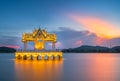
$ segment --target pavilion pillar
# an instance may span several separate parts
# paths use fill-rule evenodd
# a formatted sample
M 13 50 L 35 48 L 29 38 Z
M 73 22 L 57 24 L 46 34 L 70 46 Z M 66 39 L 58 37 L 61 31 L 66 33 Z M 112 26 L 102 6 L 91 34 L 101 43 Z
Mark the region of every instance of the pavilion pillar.
M 55 50 L 55 43 L 52 43 L 52 50 Z
M 43 50 L 47 50 L 45 48 L 45 43 L 46 43 L 43 39 Z
M 24 42 L 24 51 L 28 50 L 27 49 L 27 42 Z
M 34 52 L 36 50 L 35 45 L 35 40 L 34 43 Z

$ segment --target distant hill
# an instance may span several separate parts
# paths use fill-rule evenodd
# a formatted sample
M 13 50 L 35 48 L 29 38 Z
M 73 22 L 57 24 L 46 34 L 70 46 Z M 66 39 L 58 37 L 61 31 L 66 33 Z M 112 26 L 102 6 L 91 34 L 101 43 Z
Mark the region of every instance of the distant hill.
M 110 49 L 112 50 L 110 51 L 115 52 L 119 52 L 120 54 L 120 46 L 117 46 Z
M 0 47 L 0 53 L 13 53 L 17 51 L 13 48 L 4 47 Z
M 62 52 L 64 52 L 71 53 L 69 52 L 73 53 L 71 52 L 78 53 L 120 53 L 120 46 L 118 46 L 111 48 L 99 46 L 94 46 L 85 45 L 75 48 L 63 49 Z

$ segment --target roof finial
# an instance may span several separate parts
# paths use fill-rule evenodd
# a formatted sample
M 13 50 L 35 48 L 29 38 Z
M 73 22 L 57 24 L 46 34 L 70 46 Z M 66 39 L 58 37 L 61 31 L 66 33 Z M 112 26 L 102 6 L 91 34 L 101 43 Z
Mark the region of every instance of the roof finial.
M 40 25 L 39 26 L 39 30 L 41 30 Z

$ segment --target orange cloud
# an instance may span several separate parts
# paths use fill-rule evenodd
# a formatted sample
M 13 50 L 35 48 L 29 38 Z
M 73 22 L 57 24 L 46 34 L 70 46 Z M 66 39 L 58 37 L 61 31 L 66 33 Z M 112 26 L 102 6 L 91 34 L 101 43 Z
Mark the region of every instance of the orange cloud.
M 120 37 L 120 28 L 117 28 L 113 26 L 109 23 L 105 22 L 105 21 L 98 18 L 90 17 L 81 17 L 74 15 L 70 15 L 70 19 L 71 18 L 76 22 L 81 25 L 83 25 L 83 27 L 84 27 L 88 30 L 94 33 L 98 36 L 104 38 L 115 38 Z
M 75 42 L 75 45 L 78 46 L 82 45 L 82 41 L 80 40 L 79 40 Z

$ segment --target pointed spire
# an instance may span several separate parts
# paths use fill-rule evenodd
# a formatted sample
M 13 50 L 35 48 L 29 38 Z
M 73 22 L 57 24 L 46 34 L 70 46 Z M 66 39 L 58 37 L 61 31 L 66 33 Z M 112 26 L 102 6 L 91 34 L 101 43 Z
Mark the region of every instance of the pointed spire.
M 41 32 L 41 28 L 40 25 L 38 30 L 40 30 Z

